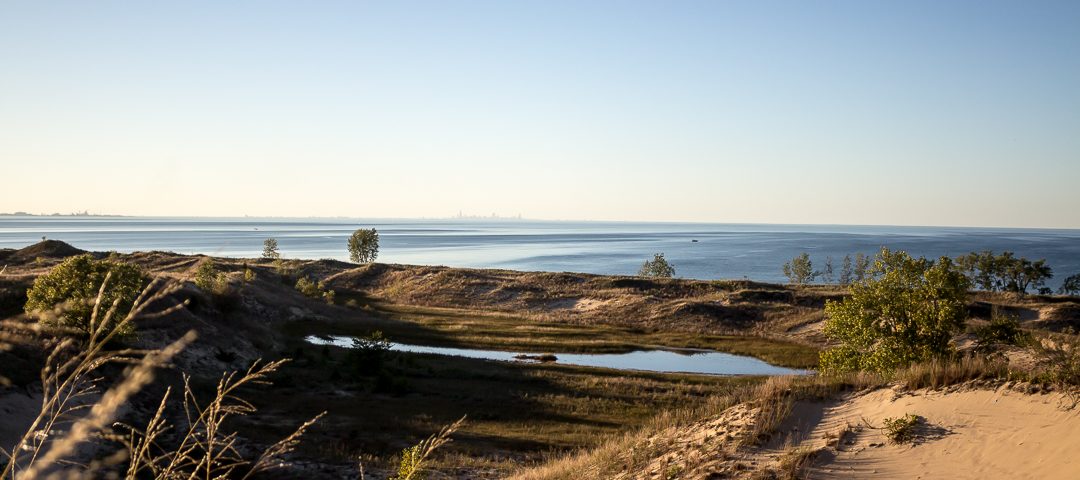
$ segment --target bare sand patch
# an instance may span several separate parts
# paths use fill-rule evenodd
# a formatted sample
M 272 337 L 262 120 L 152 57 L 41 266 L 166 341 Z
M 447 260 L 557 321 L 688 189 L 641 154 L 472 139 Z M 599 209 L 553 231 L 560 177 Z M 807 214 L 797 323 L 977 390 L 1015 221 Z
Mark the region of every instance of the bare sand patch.
M 851 432 L 833 449 L 822 451 L 807 478 L 999 479 L 1080 479 L 1080 457 L 1075 449 L 1080 443 L 1080 409 L 1072 408 L 1074 401 L 1062 394 L 1030 395 L 1003 388 L 995 390 L 921 391 L 902 393 L 892 389 L 881 389 L 840 402 L 826 403 L 798 402 L 786 428 L 802 438 L 801 447 L 823 448 L 837 432 L 851 428 Z M 880 429 L 885 418 L 896 418 L 913 413 L 921 418 L 915 443 L 898 445 L 891 443 Z

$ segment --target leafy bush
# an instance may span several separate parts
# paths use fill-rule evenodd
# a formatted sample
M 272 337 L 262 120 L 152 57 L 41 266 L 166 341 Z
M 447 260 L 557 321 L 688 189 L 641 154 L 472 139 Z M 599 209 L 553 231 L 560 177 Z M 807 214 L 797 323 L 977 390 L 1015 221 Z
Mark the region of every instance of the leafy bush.
M 354 232 L 348 240 L 347 246 L 350 256 L 350 260 L 355 263 L 369 263 L 374 261 L 378 257 L 379 243 L 379 235 L 373 227 L 372 229 L 359 229 Z
M 116 310 L 105 330 L 111 330 L 117 321 L 127 315 L 146 282 L 146 278 L 138 267 L 130 264 L 105 260 L 95 260 L 90 254 L 70 257 L 36 280 L 27 292 L 28 299 L 24 307 L 26 313 L 38 317 L 43 324 L 74 328 L 90 334 L 91 318 L 95 301 L 101 292 L 101 310 L 107 310 L 115 303 Z M 64 302 L 68 302 L 60 313 L 54 316 L 46 313 Z M 134 329 L 128 324 L 122 333 L 126 335 Z
M 295 289 L 304 295 L 309 297 L 316 298 L 320 297 L 322 295 L 320 285 L 314 281 L 306 277 L 302 277 L 295 283 Z
M 850 296 L 839 302 L 830 300 L 826 304 L 826 320 L 822 332 L 841 344 L 820 354 L 820 366 L 823 373 L 834 374 L 863 370 L 889 375 L 898 368 L 915 362 L 943 356 L 952 351 L 949 342 L 953 334 L 963 328 L 967 313 L 965 302 L 968 283 L 966 277 L 957 270 L 949 258 L 943 257 L 936 262 L 924 258 L 914 259 L 904 251 L 892 252 L 884 247 L 877 257 L 869 279 L 852 285 Z
M 913 441 L 916 437 L 916 427 L 920 421 L 920 417 L 914 414 L 907 414 L 902 417 L 896 418 L 887 418 L 883 419 L 883 428 L 885 436 L 894 443 L 901 444 Z
M 325 283 L 321 281 L 316 282 L 306 277 L 302 277 L 295 283 L 295 289 L 304 295 L 313 298 L 321 298 L 329 304 L 334 304 L 336 294 L 334 290 L 326 290 Z
M 194 280 L 195 285 L 205 292 L 216 296 L 227 295 L 229 292 L 229 281 L 227 273 L 219 271 L 215 262 L 211 258 L 206 258 L 195 271 Z
M 1004 344 L 1005 345 L 1020 345 L 1026 342 L 1030 338 L 1029 334 L 1021 329 L 1018 319 L 1015 315 L 1011 315 L 1001 314 L 995 311 L 989 324 L 975 329 L 973 333 L 975 334 L 978 348 L 982 349 L 986 349 L 994 345 Z
M 663 253 L 656 253 L 652 260 L 646 260 L 638 271 L 639 276 L 659 278 L 670 278 L 674 276 L 675 272 L 674 266 L 665 259 Z

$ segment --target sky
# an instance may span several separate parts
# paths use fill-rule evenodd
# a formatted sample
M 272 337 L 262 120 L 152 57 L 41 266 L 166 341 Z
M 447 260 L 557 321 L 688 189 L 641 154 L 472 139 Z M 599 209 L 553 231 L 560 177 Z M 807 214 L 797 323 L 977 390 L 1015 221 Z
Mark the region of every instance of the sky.
M 463 213 L 544 219 L 1080 228 L 1080 2 L 996 1 L 564 1 L 224 2 L 0 1 L 0 212 L 92 212 L 131 215 L 445 217 Z

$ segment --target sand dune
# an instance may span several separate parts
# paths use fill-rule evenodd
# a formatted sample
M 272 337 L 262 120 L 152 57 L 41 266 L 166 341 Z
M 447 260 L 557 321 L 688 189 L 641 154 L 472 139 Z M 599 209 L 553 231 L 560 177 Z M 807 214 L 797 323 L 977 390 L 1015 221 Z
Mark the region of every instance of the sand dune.
M 850 424 L 854 429 L 837 448 L 824 450 L 811 469 L 809 478 L 986 479 L 1080 479 L 1080 409 L 1074 408 L 1070 398 L 1061 394 L 1031 395 L 1000 388 L 996 390 L 973 390 L 948 392 L 919 391 L 901 394 L 891 389 L 881 389 L 838 403 L 798 403 L 788 426 L 805 432 L 803 446 L 825 447 L 827 434 L 834 434 Z M 881 427 L 883 418 L 898 417 L 909 413 L 921 416 L 924 420 L 919 429 L 923 437 L 912 445 L 892 445 L 879 430 L 865 426 Z

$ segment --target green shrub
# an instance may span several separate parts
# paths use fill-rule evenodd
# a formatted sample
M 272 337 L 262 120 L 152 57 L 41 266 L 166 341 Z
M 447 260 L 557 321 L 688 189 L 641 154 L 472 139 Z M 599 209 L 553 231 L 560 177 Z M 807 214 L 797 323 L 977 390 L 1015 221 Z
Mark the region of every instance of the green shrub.
M 883 428 L 884 434 L 892 443 L 901 444 L 911 442 L 916 438 L 916 432 L 917 426 L 920 421 L 920 417 L 914 414 L 907 414 L 902 417 L 896 418 L 887 418 L 883 419 Z
M 1018 318 L 1014 315 L 1001 314 L 995 311 L 992 316 L 989 324 L 975 329 L 973 333 L 975 334 L 977 347 L 984 350 L 995 345 L 1020 345 L 1026 343 L 1030 337 L 1028 333 L 1022 330 Z
M 206 258 L 195 271 L 194 280 L 195 285 L 205 292 L 212 295 L 219 296 L 229 295 L 230 287 L 227 273 L 219 271 L 215 262 L 211 258 Z
M 646 260 L 642 265 L 638 273 L 639 276 L 658 278 L 670 278 L 674 276 L 675 272 L 674 266 L 666 260 L 663 253 L 656 253 L 652 260 Z
M 313 298 L 320 298 L 322 295 L 323 286 L 322 282 L 318 283 L 306 277 L 302 277 L 295 283 L 295 289 L 304 295 Z
M 27 313 L 38 317 L 43 324 L 73 328 L 89 333 L 94 302 L 101 291 L 102 315 L 115 303 L 117 309 L 105 329 L 111 329 L 129 313 L 136 299 L 146 283 L 146 279 L 141 270 L 135 265 L 105 260 L 95 260 L 90 254 L 68 258 L 47 273 L 38 277 L 27 292 L 27 301 L 24 308 Z M 63 302 L 68 302 L 59 315 L 53 316 L 46 313 Z M 128 322 L 123 328 L 123 334 L 130 333 L 134 328 Z
M 966 277 L 957 270 L 949 258 L 943 257 L 936 262 L 922 258 L 916 259 L 901 251 L 895 252 L 883 248 L 876 260 L 870 276 L 862 282 L 852 284 L 850 296 L 838 302 L 830 300 L 826 304 L 826 319 L 823 329 L 824 334 L 841 345 L 822 352 L 819 365 L 824 374 L 839 374 L 863 370 L 890 376 L 897 368 L 943 356 L 951 352 L 950 340 L 964 325 L 967 313 L 965 304 L 968 284 Z
M 336 294 L 334 290 L 328 290 L 322 293 L 323 298 L 327 303 L 331 305 L 335 304 L 335 300 Z

